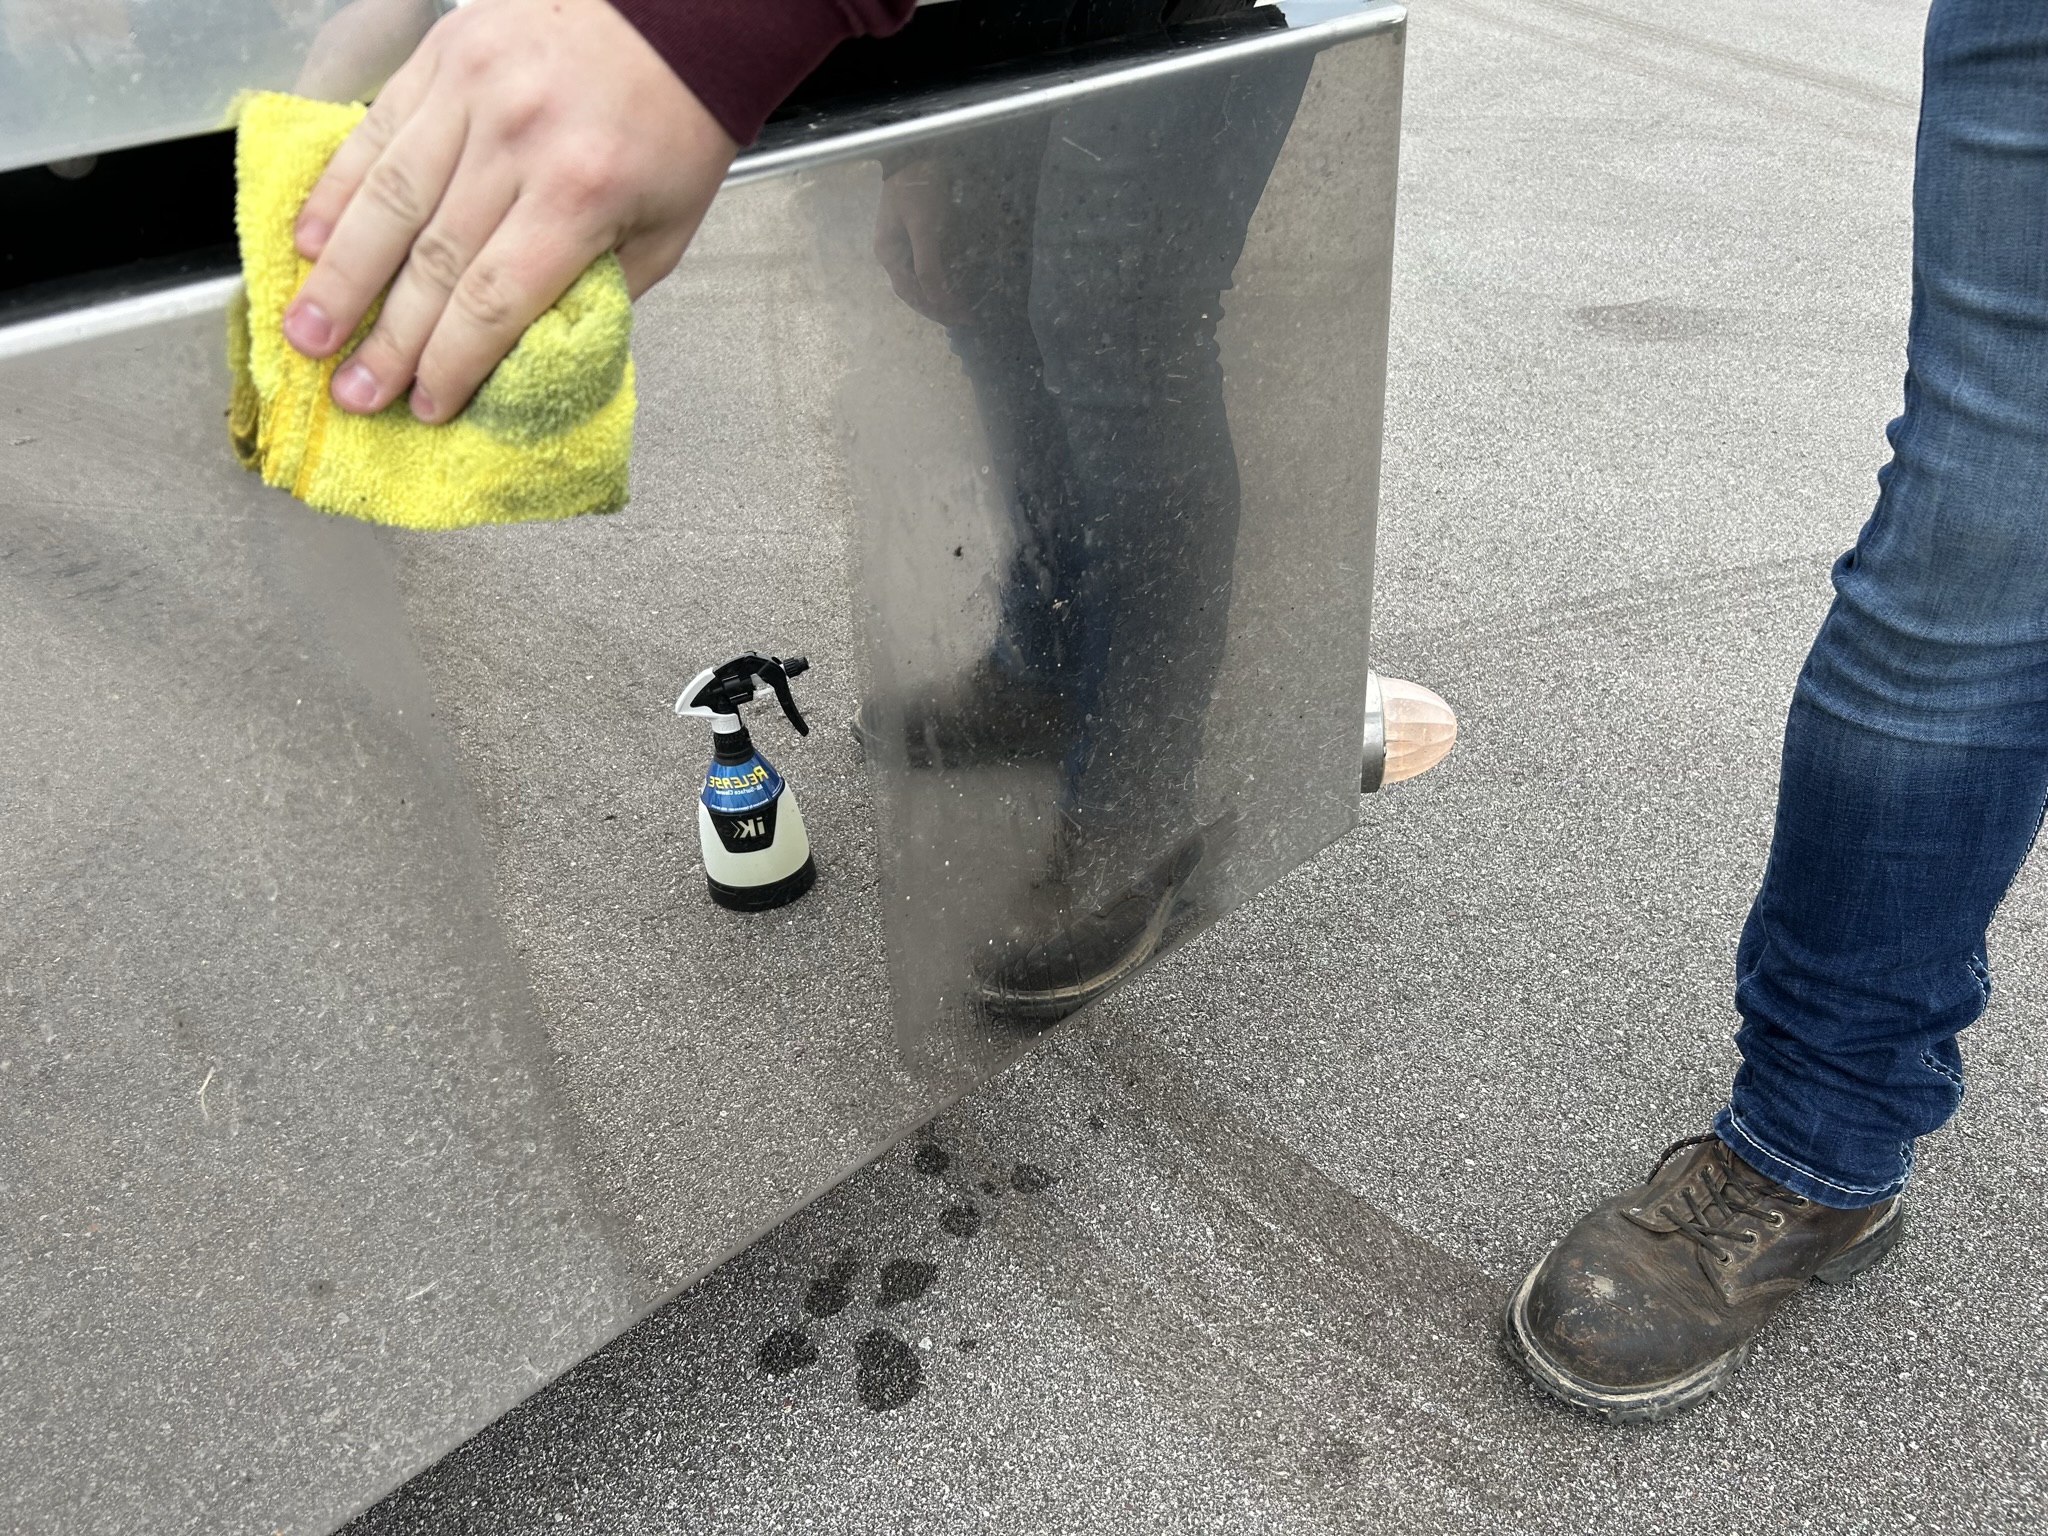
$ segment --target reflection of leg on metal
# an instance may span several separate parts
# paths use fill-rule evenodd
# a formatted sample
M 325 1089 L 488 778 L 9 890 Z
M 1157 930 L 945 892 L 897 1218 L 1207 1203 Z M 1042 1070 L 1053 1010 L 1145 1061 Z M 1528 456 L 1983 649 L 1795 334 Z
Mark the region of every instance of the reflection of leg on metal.
M 1155 847 L 1194 824 L 1206 722 L 1228 635 L 1241 509 L 1239 468 L 1227 410 L 1218 329 L 1250 223 L 1296 112 L 1308 66 L 1292 61 L 1149 88 L 1132 101 L 1074 106 L 1054 119 L 1038 188 L 1029 317 L 1064 435 L 1074 496 L 1064 511 L 1059 685 L 1075 725 L 1067 761 L 1066 807 L 1086 825 L 1121 827 L 1128 842 Z
M 1228 813 L 1184 838 L 1110 900 L 1039 935 L 990 946 L 992 953 L 977 971 L 977 998 L 988 1016 L 1008 1025 L 1037 1028 L 1071 1015 L 1123 982 L 1155 955 L 1197 871 L 1230 840 L 1237 817 Z M 1063 883 L 1072 883 L 1083 850 L 1070 850 L 1052 874 Z

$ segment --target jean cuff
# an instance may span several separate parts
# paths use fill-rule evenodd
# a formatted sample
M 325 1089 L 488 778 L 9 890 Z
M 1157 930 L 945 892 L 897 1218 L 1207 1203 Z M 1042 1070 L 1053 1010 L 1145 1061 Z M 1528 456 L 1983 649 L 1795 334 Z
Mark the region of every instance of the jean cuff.
M 1831 1180 L 1788 1158 L 1757 1139 L 1729 1103 L 1720 1110 L 1712 1125 L 1713 1132 L 1750 1166 L 1796 1194 L 1831 1208 L 1854 1209 L 1876 1204 L 1899 1194 L 1911 1176 L 1911 1154 L 1908 1150 L 1906 1168 L 1896 1180 L 1877 1187 L 1854 1186 Z

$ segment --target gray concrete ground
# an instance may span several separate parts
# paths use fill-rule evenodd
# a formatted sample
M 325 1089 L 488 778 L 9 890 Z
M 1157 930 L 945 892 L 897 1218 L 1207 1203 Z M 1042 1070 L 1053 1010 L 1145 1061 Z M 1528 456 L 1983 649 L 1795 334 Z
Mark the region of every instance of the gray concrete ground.
M 1972 1092 L 1956 1123 L 1925 1144 L 1909 1243 L 1879 1273 L 1794 1306 L 1725 1397 L 1671 1426 L 1600 1430 L 1538 1399 L 1497 1355 L 1494 1315 L 1512 1281 L 1593 1195 L 1634 1178 L 1665 1142 L 1704 1127 L 1733 1065 L 1727 985 L 1736 932 L 1766 849 L 1777 733 L 1795 667 L 1827 600 L 1826 568 L 1866 512 L 1901 369 L 1919 8 L 1902 0 L 1746 0 L 1681 10 L 1640 0 L 1420 0 L 1413 12 L 1376 653 L 1381 667 L 1434 684 L 1460 707 L 1466 740 L 1445 768 L 1372 804 L 1364 827 L 989 1087 L 401 1490 L 351 1532 L 990 1531 L 2036 1531 L 2048 1472 L 2048 1095 L 2044 1095 L 2048 879 L 2028 869 L 1993 934 L 1998 996 L 1965 1043 Z

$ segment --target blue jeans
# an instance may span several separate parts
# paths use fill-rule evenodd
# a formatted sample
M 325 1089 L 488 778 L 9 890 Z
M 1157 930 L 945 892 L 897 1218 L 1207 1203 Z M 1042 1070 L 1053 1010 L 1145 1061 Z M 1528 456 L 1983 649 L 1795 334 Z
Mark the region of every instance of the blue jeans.
M 1957 1035 L 1981 1014 L 1990 993 L 1985 930 L 2034 839 L 2048 796 L 2048 6 L 2037 0 L 1937 0 L 1929 18 L 1915 181 L 1913 295 L 1903 413 L 1887 429 L 1892 452 L 1872 517 L 1834 569 L 1835 600 L 1799 677 L 1787 727 L 1775 832 L 1768 868 L 1738 946 L 1736 999 L 1742 1064 L 1715 1131 L 1757 1169 L 1823 1205 L 1854 1208 L 1896 1194 L 1911 1175 L 1915 1140 L 1946 1122 L 1963 1094 Z

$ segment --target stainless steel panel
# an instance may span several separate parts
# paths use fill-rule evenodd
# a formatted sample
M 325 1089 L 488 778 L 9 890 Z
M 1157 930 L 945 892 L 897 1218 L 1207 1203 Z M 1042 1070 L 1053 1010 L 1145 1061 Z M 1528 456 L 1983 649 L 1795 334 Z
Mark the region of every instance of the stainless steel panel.
M 107 331 L 82 315 L 0 354 L 0 1239 L 0 1525 L 41 1530 L 323 1529 L 379 1494 L 1027 1047 L 1042 1022 L 990 1001 L 991 956 L 1114 907 L 1202 826 L 1210 829 L 1175 900 L 1150 907 L 1170 946 L 1350 827 L 1357 803 L 1400 80 L 1400 12 L 1327 8 L 1301 24 L 814 129 L 741 165 L 681 269 L 639 309 L 641 412 L 632 507 L 612 517 L 439 536 L 396 533 L 313 514 L 248 479 L 226 450 L 218 316 Z M 815 891 L 777 913 L 736 915 L 707 903 L 692 828 L 709 743 L 668 707 L 697 668 L 751 647 L 812 657 L 798 691 L 818 729 L 798 740 L 757 710 L 756 735 L 800 795 L 822 871 Z M 1051 747 L 961 755 L 945 729 L 906 735 L 960 677 L 991 665 L 1056 700 Z M 929 260 L 891 284 L 906 209 Z M 864 705 L 878 735 L 864 754 L 846 726 Z

